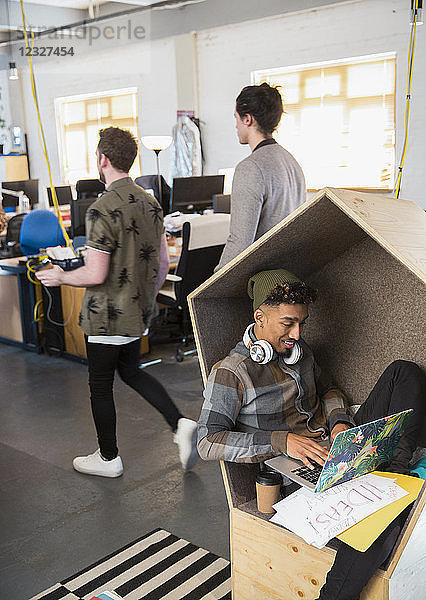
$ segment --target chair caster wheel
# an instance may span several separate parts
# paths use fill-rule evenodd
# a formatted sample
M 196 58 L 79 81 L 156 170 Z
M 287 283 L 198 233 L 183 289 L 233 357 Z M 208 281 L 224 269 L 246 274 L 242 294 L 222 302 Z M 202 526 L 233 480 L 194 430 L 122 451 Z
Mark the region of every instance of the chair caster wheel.
M 183 362 L 184 358 L 184 353 L 182 349 L 180 348 L 178 348 L 176 352 L 176 353 L 175 357 L 177 362 Z

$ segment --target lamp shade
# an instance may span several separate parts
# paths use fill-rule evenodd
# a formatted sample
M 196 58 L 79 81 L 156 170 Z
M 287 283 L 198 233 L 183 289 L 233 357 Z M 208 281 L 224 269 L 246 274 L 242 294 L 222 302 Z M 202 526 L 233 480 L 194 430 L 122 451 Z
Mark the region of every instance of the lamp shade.
M 160 151 L 166 149 L 171 145 L 172 141 L 172 136 L 143 136 L 141 139 L 143 145 L 148 149 L 156 151 Z

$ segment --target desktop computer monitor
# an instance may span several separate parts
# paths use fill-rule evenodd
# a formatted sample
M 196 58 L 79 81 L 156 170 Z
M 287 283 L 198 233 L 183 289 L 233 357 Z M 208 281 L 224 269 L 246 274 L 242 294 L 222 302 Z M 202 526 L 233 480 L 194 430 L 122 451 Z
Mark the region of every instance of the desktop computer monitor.
M 55 186 L 55 190 L 59 206 L 67 205 L 71 205 L 73 197 L 72 198 L 71 186 Z M 54 207 L 52 195 L 52 191 L 50 187 L 47 187 L 47 192 L 49 204 L 50 207 Z
M 182 212 L 200 212 L 205 209 L 212 208 L 214 194 L 223 194 L 224 179 L 224 175 L 213 175 L 211 176 L 205 176 L 178 178 L 173 178 L 172 197 L 172 211 L 178 210 Z
M 39 179 L 29 179 L 31 180 L 15 181 L 6 181 L 1 184 L 2 188 L 3 204 L 4 207 L 18 207 L 19 200 L 15 196 L 9 195 L 3 189 L 7 190 L 7 189 L 18 192 L 23 191 L 28 198 L 32 209 L 38 202 L 38 195 Z
M 151 189 L 154 196 L 160 203 L 160 197 L 158 179 L 158 175 L 146 175 L 144 176 L 137 177 L 134 181 L 136 184 L 147 190 Z M 165 180 L 163 176 L 161 176 L 162 203 L 161 201 L 164 216 L 170 212 L 170 197 L 171 191 L 170 187 Z

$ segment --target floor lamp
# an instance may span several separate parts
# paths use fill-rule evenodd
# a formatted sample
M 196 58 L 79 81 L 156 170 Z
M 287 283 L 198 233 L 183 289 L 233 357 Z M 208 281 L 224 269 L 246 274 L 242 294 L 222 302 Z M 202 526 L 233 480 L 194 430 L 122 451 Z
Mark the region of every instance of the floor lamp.
M 172 136 L 143 136 L 141 139 L 142 143 L 146 148 L 154 151 L 156 155 L 157 172 L 158 182 L 159 197 L 158 199 L 161 206 L 163 209 L 163 199 L 161 179 L 160 171 L 159 158 L 159 153 L 163 150 L 167 149 L 171 145 L 172 141 Z M 171 205 L 170 207 L 170 213 L 171 211 Z

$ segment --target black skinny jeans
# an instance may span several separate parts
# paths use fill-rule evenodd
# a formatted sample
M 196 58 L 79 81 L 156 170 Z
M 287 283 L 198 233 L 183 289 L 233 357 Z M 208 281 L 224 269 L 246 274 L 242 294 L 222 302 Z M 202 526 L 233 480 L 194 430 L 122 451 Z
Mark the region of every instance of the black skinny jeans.
M 415 363 L 399 360 L 390 364 L 381 376 L 367 399 L 355 415 L 356 424 L 363 424 L 410 408 L 414 411 L 391 461 L 385 470 L 403 474 L 409 472 L 408 464 L 417 445 L 418 436 L 425 419 L 426 391 L 426 382 L 424 374 Z M 358 600 L 361 592 L 374 573 L 388 557 L 392 550 L 407 516 L 407 511 L 403 512 L 384 531 L 375 541 L 366 552 L 360 552 L 341 542 L 333 565 L 319 596 L 319 600 Z
M 102 456 L 108 460 L 113 459 L 118 455 L 118 451 L 116 439 L 116 414 L 113 395 L 113 385 L 115 370 L 117 370 L 122 380 L 141 395 L 155 408 L 162 414 L 173 431 L 175 431 L 179 420 L 182 416 L 165 389 L 155 378 L 139 368 L 140 339 L 123 345 L 102 344 L 89 342 L 85 335 L 89 373 L 89 383 L 91 398 L 91 407 L 98 438 L 99 446 Z

